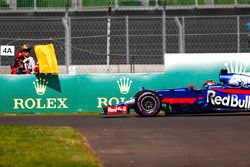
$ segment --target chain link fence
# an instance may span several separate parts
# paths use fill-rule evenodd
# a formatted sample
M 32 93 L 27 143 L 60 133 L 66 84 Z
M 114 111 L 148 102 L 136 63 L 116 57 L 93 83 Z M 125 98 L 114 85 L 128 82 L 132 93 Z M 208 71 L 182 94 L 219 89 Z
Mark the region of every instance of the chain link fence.
M 114 17 L 110 17 L 110 45 L 107 44 L 108 17 L 31 17 L 20 18 L 14 17 L 5 17 L 0 18 L 0 45 L 14 45 L 17 51 L 21 44 L 26 43 L 32 45 L 53 43 L 54 44 L 59 65 L 60 73 L 95 73 L 118 72 L 160 72 L 164 70 L 164 53 L 225 53 L 248 52 L 249 38 L 248 34 L 249 30 L 246 25 L 250 20 L 250 16 L 231 16 L 203 17 L 166 17 L 163 13 L 163 17 L 134 17 L 128 16 Z M 5 74 L 10 73 L 10 66 L 14 61 L 14 56 L 0 56 L 0 73 Z M 108 66 L 107 53 L 108 48 L 110 51 L 110 66 Z M 35 58 L 35 54 L 32 50 L 31 54 Z
M 26 10 L 31 11 L 48 10 L 52 11 L 65 10 L 65 8 L 69 8 L 71 10 L 86 10 L 91 9 L 98 10 L 96 9 L 102 10 L 107 8 L 108 4 L 112 2 L 112 7 L 119 10 L 126 9 L 134 9 L 138 10 L 142 9 L 143 10 L 147 9 L 151 10 L 153 9 L 157 9 L 163 6 L 167 8 L 181 8 L 208 7 L 212 8 L 223 7 L 245 7 L 250 5 L 249 0 L 173 0 L 117 0 L 0 0 L 0 11 L 19 11 Z

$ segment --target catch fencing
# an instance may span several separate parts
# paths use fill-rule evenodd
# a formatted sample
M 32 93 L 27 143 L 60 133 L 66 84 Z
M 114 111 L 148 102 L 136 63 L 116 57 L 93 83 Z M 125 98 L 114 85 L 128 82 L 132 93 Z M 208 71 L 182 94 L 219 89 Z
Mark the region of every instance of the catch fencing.
M 63 11 L 67 8 L 73 11 L 84 10 L 104 10 L 110 5 L 113 9 L 120 10 L 126 9 L 145 10 L 159 9 L 164 6 L 169 9 L 174 8 L 205 8 L 203 7 L 210 8 L 219 8 L 223 7 L 224 8 L 245 7 L 249 7 L 249 0 L 226 0 L 228 1 L 222 0 L 178 0 L 172 1 L 174 0 L 107 0 L 109 1 L 103 0 L 0 0 L 0 12 L 12 11 L 16 12 L 23 11 Z
M 165 13 L 160 17 L 134 17 L 130 16 L 110 17 L 70 17 L 66 15 L 62 18 L 58 17 L 0 17 L 0 45 L 14 45 L 17 51 L 21 44 L 26 43 L 32 45 L 53 43 L 54 44 L 59 65 L 60 73 L 91 73 L 126 72 L 130 73 L 137 72 L 160 72 L 164 70 L 164 53 L 227 53 L 248 52 L 249 42 L 249 28 L 250 16 L 218 16 L 214 17 L 210 16 L 194 17 L 166 17 Z M 10 65 L 14 60 L 14 56 L 0 56 L 0 74 L 10 73 Z M 34 51 L 30 53 L 34 56 Z M 110 27 L 107 23 L 110 22 Z

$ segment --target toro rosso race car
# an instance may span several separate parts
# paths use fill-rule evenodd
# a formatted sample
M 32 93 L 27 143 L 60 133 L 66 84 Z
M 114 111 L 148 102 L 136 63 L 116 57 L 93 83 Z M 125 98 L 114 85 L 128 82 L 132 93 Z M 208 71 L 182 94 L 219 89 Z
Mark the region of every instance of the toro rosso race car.
M 219 76 L 220 83 L 218 85 L 211 80 L 207 80 L 203 85 L 202 89 L 194 89 L 194 86 L 190 86 L 189 88 L 165 89 L 153 90 L 148 90 L 144 88 L 135 95 L 134 99 L 123 102 L 113 106 L 109 106 L 103 107 L 103 114 L 111 115 L 116 114 L 128 114 L 129 110 L 133 108 L 136 113 L 141 116 L 156 116 L 162 109 L 166 113 L 198 113 L 210 111 L 250 111 L 250 74 L 241 74 L 222 72 Z

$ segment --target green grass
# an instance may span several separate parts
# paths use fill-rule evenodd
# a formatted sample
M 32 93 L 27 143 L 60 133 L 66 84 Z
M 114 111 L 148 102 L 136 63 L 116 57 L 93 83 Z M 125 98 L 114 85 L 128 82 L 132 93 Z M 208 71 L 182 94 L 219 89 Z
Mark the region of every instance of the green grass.
M 58 127 L 36 126 L 10 126 L 0 126 L 0 166 L 27 167 L 40 167 L 38 166 L 47 167 L 98 167 L 102 166 L 95 154 L 90 151 L 86 146 L 86 142 L 84 138 L 77 132 L 73 129 L 69 127 Z

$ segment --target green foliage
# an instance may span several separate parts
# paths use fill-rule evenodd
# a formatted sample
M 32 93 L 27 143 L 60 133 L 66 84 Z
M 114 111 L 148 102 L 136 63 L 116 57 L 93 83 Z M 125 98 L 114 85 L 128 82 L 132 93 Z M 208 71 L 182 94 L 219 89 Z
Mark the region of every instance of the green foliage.
M 71 5 L 71 0 L 37 0 L 37 7 L 70 7 Z
M 108 6 L 109 2 L 108 0 L 83 0 L 82 3 L 84 7 L 93 6 Z M 114 5 L 115 4 L 115 0 L 112 0 L 112 4 Z
M 250 4 L 250 1 L 248 0 L 238 0 L 238 4 Z
M 195 0 L 158 0 L 158 4 L 162 6 L 163 5 L 181 5 L 179 4 L 184 5 L 194 5 L 195 4 Z
M 124 6 L 140 6 L 141 5 L 141 1 L 135 0 L 120 0 L 119 3 L 119 5 Z
M 6 0 L 0 0 L 0 7 L 8 7 L 7 2 Z
M 214 0 L 214 4 L 234 4 L 234 0 Z
M 59 166 L 72 167 L 94 167 L 101 166 L 97 158 L 93 153 L 89 151 L 85 145 L 85 141 L 82 136 L 73 129 L 68 127 L 51 127 L 29 126 L 0 126 L 0 166 L 32 167 L 41 166 L 48 167 L 46 166 L 51 166 L 55 167 Z
M 17 7 L 34 7 L 34 0 L 17 0 Z
M 72 0 L 37 0 L 37 7 L 70 7 L 72 4 Z M 158 0 L 158 4 L 161 6 L 166 5 L 193 5 L 195 4 L 195 0 Z M 82 3 L 83 7 L 103 6 L 108 6 L 109 0 L 82 0 Z M 122 6 L 141 6 L 141 0 L 117 0 L 119 5 Z M 34 7 L 34 0 L 17 0 L 17 7 Z M 214 4 L 234 4 L 236 0 L 214 0 Z M 0 7 L 8 7 L 7 0 L 0 0 Z M 249 0 L 237 0 L 239 5 L 240 4 L 250 4 Z M 149 0 L 149 5 L 153 6 L 157 5 L 155 0 Z M 201 5 L 205 4 L 205 0 L 198 0 L 198 4 Z M 112 0 L 113 7 L 115 3 L 115 0 Z

